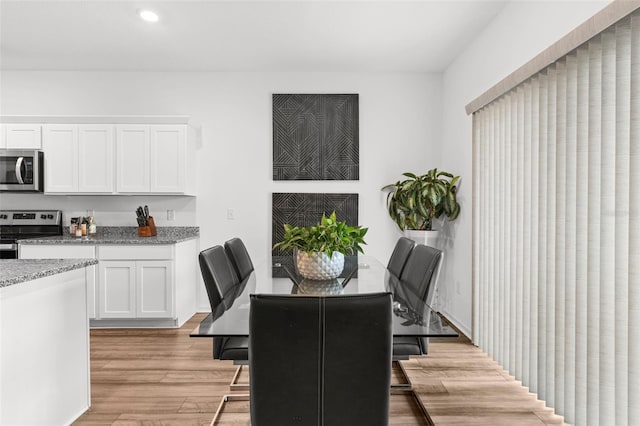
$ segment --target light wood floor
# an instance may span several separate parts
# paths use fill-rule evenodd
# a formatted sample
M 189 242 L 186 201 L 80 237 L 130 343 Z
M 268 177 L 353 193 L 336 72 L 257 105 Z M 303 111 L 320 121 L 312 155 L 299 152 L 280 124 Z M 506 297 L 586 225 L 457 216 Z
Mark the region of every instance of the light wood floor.
M 189 333 L 205 315 L 197 314 L 180 329 L 159 329 L 91 330 L 91 372 L 92 406 L 74 425 L 114 424 L 119 425 L 151 424 L 156 425 L 209 425 L 223 395 L 230 393 L 229 385 L 236 368 L 232 363 L 213 360 L 211 356 L 212 343 L 210 339 L 189 338 Z M 487 356 L 465 339 L 431 339 L 429 355 L 402 362 L 414 386 L 436 425 L 528 425 L 563 424 L 562 418 L 554 414 Z M 392 395 L 390 425 L 414 425 L 425 424 L 416 406 L 406 396 Z M 226 408 L 222 424 L 249 425 L 248 402 L 235 402 Z

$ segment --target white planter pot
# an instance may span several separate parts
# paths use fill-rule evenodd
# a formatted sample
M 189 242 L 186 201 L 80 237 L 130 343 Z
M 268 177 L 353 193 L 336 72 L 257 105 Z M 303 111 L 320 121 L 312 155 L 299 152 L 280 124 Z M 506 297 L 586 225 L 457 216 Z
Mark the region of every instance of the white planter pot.
M 430 231 L 416 230 L 405 230 L 404 233 L 405 237 L 409 238 L 419 244 L 422 244 L 436 248 L 439 248 L 438 239 L 439 231 L 435 230 Z
M 294 260 L 299 273 L 305 278 L 313 280 L 330 280 L 338 277 L 341 273 L 344 267 L 344 254 L 337 252 L 333 252 L 331 258 L 324 253 L 296 251 L 294 254 Z

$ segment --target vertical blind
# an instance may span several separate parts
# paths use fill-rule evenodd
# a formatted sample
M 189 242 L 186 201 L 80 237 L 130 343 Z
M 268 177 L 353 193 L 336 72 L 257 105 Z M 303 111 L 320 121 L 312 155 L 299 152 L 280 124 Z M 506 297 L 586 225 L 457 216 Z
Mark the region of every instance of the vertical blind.
M 474 342 L 570 423 L 581 425 L 640 425 L 640 12 L 633 13 L 473 114 L 474 202 Z

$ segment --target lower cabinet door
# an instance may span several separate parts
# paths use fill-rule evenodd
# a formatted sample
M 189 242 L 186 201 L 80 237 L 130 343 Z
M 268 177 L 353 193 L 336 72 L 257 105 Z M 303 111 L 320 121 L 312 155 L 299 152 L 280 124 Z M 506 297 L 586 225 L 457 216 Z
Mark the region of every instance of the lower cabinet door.
M 136 318 L 136 261 L 100 261 L 98 265 L 99 269 L 99 284 L 100 296 L 98 297 L 99 303 L 99 312 L 100 318 Z
M 172 261 L 136 261 L 136 279 L 137 283 L 136 302 L 136 316 L 139 318 L 170 318 L 174 317 L 173 310 Z

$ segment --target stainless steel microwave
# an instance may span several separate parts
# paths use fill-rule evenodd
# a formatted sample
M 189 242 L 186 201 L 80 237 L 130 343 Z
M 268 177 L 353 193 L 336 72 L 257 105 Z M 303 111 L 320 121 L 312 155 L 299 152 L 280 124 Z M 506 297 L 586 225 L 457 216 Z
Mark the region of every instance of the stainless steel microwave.
M 44 160 L 43 152 L 36 150 L 26 150 L 0 149 L 0 192 L 43 192 L 44 188 Z

